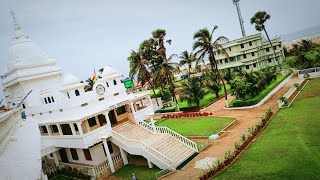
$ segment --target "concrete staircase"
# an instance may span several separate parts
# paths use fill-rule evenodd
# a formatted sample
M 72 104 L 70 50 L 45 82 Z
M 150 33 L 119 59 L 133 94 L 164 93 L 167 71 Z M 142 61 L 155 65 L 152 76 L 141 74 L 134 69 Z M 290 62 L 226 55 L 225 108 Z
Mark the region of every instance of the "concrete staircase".
M 138 125 L 128 121 L 117 126 L 113 128 L 114 134 L 120 135 L 125 138 L 132 141 L 141 141 L 151 148 L 155 151 L 157 151 L 157 154 L 155 154 L 154 158 L 149 158 L 144 155 L 143 150 L 137 155 L 141 155 L 148 159 L 160 168 L 162 169 L 173 168 L 177 167 L 187 159 L 195 153 L 195 150 L 191 148 L 187 145 L 167 134 L 161 134 L 152 132 Z M 159 165 L 156 159 L 159 154 L 164 156 L 171 161 L 170 163 L 165 165 Z M 125 149 L 131 154 L 135 154 L 134 152 L 130 152 L 130 148 L 125 148 L 126 144 L 124 143 L 119 144 L 119 138 L 118 141 L 114 143 Z M 111 141 L 116 140 L 116 138 L 112 138 Z

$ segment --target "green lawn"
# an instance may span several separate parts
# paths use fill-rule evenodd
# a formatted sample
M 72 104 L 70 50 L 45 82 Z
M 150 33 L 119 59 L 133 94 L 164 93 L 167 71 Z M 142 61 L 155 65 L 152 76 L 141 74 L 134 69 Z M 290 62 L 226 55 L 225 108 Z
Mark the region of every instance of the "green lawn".
M 201 117 L 181 118 L 167 119 L 159 121 L 155 124 L 158 126 L 165 126 L 175 131 L 184 136 L 209 136 L 213 134 L 215 134 L 219 132 L 225 127 L 233 121 L 234 121 L 234 118 L 215 117 L 211 116 L 209 117 Z
M 240 158 L 225 171 L 218 175 L 216 179 L 320 179 L 320 175 L 319 171 L 320 167 L 320 118 L 319 114 L 320 104 L 320 79 L 315 80 L 311 80 L 302 92 L 288 109 L 281 109 L 269 123 L 266 128 L 261 134 L 256 142 L 255 142 L 242 154 Z
M 112 176 L 128 180 L 132 180 L 132 173 L 135 173 L 137 179 L 142 180 L 153 180 L 157 179 L 155 177 L 156 173 L 160 171 L 160 169 L 155 166 L 155 167 L 151 169 L 146 166 L 130 165 L 130 164 L 124 166 L 113 174 L 112 175 Z

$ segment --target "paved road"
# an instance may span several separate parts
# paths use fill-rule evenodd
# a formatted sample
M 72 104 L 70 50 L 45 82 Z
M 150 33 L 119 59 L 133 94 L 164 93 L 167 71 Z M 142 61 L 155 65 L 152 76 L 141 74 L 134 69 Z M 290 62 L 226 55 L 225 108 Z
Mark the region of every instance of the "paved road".
M 184 167 L 183 169 L 162 179 L 173 180 L 199 179 L 199 176 L 203 174 L 203 170 L 195 169 L 195 162 L 205 158 L 210 157 L 222 159 L 226 151 L 234 149 L 234 144 L 240 140 L 240 136 L 244 133 L 248 134 L 248 127 L 254 126 L 260 122 L 263 115 L 269 107 L 272 107 L 274 113 L 278 110 L 278 106 L 277 101 L 283 94 L 287 92 L 298 79 L 296 75 L 278 91 L 273 95 L 264 104 L 257 108 L 238 110 L 227 110 L 222 107 L 226 104 L 224 98 L 218 101 L 210 106 L 203 111 L 212 112 L 214 116 L 235 117 L 237 120 L 232 126 L 228 128 L 227 132 L 223 133 L 217 140 L 211 142 L 209 146 L 195 158 Z M 228 96 L 229 102 L 235 97 Z

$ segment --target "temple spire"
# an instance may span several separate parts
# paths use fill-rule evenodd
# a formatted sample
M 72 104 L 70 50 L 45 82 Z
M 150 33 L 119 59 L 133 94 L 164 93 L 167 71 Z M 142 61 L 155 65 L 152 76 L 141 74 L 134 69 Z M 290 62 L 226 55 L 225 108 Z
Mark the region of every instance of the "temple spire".
M 12 17 L 14 30 L 14 39 L 18 39 L 23 37 L 24 38 L 28 38 L 29 36 L 22 32 L 21 26 L 20 25 L 17 20 L 15 16 L 15 14 L 11 8 L 10 9 L 10 13 Z

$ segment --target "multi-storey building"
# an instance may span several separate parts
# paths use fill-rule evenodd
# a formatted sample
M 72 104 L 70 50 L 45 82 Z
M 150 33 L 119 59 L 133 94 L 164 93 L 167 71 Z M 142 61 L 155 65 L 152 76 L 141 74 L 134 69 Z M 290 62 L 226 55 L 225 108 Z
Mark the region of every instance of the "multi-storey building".
M 271 66 L 277 66 L 279 61 L 280 65 L 284 60 L 284 54 L 282 44 L 282 40 L 279 38 L 273 39 L 271 40 L 273 47 L 271 47 L 269 41 L 265 40 L 261 34 L 256 34 L 254 35 L 248 36 L 237 39 L 223 44 L 222 45 L 226 53 L 218 52 L 220 51 L 215 51 L 215 56 L 219 69 L 238 68 L 242 70 L 249 71 L 253 70 L 254 71 L 262 69 Z M 273 48 L 276 54 L 276 59 L 272 49 Z
M 48 56 L 29 36 L 23 33 L 20 26 L 14 17 L 14 35 L 13 42 L 9 50 L 9 60 L 7 64 L 7 69 L 3 76 L 4 91 L 7 102 L 13 108 L 30 92 L 29 96 L 24 100 L 22 106 L 28 119 L 36 119 L 41 135 L 41 151 L 44 173 L 50 171 L 54 167 L 68 166 L 84 170 L 89 175 L 96 177 L 104 173 L 113 173 L 118 168 L 130 162 L 128 155 L 138 155 L 144 157 L 150 168 L 154 165 L 162 169 L 179 169 L 188 158 L 198 152 L 196 144 L 188 139 L 165 127 L 157 127 L 143 122 L 149 118 L 153 123 L 154 107 L 159 108 L 156 102 L 151 99 L 149 93 L 127 94 L 119 73 L 110 66 L 105 66 L 100 78 L 95 83 L 92 91 L 85 92 L 83 83 L 73 75 L 63 72 L 61 68 L 56 66 L 56 61 Z

